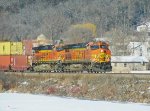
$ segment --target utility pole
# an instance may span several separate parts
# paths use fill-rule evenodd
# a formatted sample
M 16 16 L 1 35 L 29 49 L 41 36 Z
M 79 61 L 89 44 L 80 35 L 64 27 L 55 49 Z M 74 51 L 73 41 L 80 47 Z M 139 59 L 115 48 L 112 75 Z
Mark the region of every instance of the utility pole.
M 133 41 L 133 48 L 132 47 L 133 50 L 132 55 L 134 55 L 135 49 L 139 48 L 140 46 L 140 56 L 144 55 L 142 53 L 142 46 L 141 48 L 142 43 L 139 45 L 135 47 L 134 46 L 135 45 Z

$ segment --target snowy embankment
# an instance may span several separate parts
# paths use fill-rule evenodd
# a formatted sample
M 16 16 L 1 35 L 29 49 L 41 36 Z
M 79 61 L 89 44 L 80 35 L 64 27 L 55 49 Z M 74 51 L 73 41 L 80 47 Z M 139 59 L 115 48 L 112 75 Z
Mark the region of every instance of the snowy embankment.
M 55 97 L 51 96 L 37 95 L 26 94 L 8 93 L 0 93 L 0 111 L 150 111 L 150 105 L 146 104 L 125 103 L 110 102 L 102 101 L 97 101 L 83 100 L 68 98 Z
M 150 74 L 150 71 L 132 71 L 129 73 L 144 73 L 142 74 L 146 73 L 144 74 Z

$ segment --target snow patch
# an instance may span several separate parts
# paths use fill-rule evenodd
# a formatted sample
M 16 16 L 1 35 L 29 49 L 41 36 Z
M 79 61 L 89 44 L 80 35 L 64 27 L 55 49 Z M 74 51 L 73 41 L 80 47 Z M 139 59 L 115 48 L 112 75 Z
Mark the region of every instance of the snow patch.
M 25 82 L 20 83 L 23 85 L 29 85 L 29 83 L 25 81 Z
M 99 101 L 82 100 L 70 98 L 65 98 L 49 96 L 37 95 L 26 94 L 8 93 L 0 93 L 0 111 L 150 111 L 150 105 L 148 104 L 144 104 L 126 103 L 113 102 Z

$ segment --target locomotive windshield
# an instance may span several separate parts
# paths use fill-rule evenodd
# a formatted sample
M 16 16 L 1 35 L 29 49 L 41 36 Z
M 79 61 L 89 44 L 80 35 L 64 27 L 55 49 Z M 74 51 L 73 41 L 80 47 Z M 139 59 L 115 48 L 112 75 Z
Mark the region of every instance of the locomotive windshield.
M 108 49 L 108 46 L 106 45 L 100 45 L 102 46 L 96 45 L 92 45 L 91 48 L 92 50 L 101 48 L 104 49 Z
M 105 45 L 101 45 L 100 48 L 107 49 L 109 48 Z

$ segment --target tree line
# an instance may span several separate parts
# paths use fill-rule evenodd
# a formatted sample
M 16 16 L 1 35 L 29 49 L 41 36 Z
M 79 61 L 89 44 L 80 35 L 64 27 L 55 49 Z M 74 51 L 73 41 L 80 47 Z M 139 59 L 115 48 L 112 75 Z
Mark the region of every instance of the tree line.
M 103 37 L 107 33 L 114 30 L 121 30 L 123 33 L 128 35 L 135 30 L 136 26 L 137 26 L 141 23 L 150 19 L 150 0 L 0 0 L 0 39 L 3 40 L 7 39 L 8 40 L 17 40 L 29 38 L 34 38 L 38 36 L 38 35 L 42 33 L 50 39 L 60 39 L 69 29 L 71 25 L 82 23 L 94 23 L 97 27 L 97 37 Z

